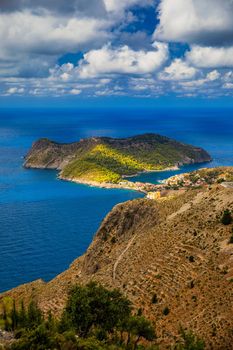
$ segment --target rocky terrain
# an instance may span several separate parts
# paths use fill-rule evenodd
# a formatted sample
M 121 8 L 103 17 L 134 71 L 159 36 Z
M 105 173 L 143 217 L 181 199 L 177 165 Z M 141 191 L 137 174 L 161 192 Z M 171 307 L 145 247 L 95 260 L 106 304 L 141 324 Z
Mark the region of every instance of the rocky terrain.
M 85 139 L 75 143 L 67 144 L 61 144 L 45 139 L 41 139 L 33 144 L 32 148 L 26 156 L 24 167 L 29 168 L 41 168 L 56 169 L 60 171 L 59 175 L 60 179 L 84 183 L 97 186 L 99 185 L 109 187 L 109 184 L 119 187 L 124 187 L 135 186 L 130 183 L 123 182 L 123 177 L 132 175 L 146 171 L 155 171 L 179 166 L 185 164 L 207 162 L 211 160 L 210 155 L 204 150 L 200 148 L 184 144 L 160 135 L 152 134 L 147 134 L 123 139 L 116 139 L 104 137 L 100 137 Z
M 224 210 L 233 211 L 233 189 L 219 184 L 215 184 L 175 191 L 170 195 L 157 200 L 142 199 L 131 201 L 117 205 L 104 220 L 86 254 L 74 261 L 68 270 L 64 272 L 48 283 L 39 280 L 29 284 L 23 285 L 1 296 L 8 295 L 16 299 L 18 304 L 22 298 L 26 303 L 32 299 L 37 300 L 41 309 L 47 314 L 50 309 L 56 315 L 60 314 L 65 303 L 68 291 L 73 284 L 78 283 L 84 284 L 91 280 L 95 280 L 111 288 L 116 287 L 123 291 L 131 300 L 136 310 L 140 309 L 142 313 L 154 322 L 161 349 L 165 349 L 167 345 L 173 344 L 178 335 L 178 331 L 180 326 L 191 330 L 205 340 L 207 349 L 220 350 L 232 349 L 233 335 L 233 245 L 230 241 L 233 229 L 233 224 L 225 225 L 220 221 Z

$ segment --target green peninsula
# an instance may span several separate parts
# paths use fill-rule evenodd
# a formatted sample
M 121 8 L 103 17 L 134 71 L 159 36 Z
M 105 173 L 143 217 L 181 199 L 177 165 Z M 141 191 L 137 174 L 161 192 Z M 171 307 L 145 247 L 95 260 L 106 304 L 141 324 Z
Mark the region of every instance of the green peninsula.
M 162 170 L 181 166 L 185 164 L 208 162 L 212 159 L 209 154 L 201 148 L 188 145 L 160 135 L 154 134 L 145 134 L 132 137 L 118 139 L 105 137 L 95 137 L 83 139 L 78 142 L 67 144 L 56 143 L 47 139 L 41 139 L 34 143 L 31 149 L 25 158 L 25 168 L 31 168 L 56 169 L 60 171 L 59 178 L 66 180 L 96 185 L 117 185 L 122 183 L 124 177 L 133 175 L 141 172 Z

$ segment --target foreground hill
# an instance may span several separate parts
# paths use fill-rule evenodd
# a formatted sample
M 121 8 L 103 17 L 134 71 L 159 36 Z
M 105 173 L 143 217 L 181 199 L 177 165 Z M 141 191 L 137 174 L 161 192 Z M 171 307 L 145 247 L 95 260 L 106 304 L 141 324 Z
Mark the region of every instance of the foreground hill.
M 118 184 L 124 175 L 129 176 L 144 171 L 161 170 L 166 168 L 175 167 L 185 164 L 207 162 L 211 160 L 210 156 L 207 152 L 200 148 L 184 144 L 160 135 L 152 134 L 146 134 L 138 136 L 121 139 L 116 139 L 104 137 L 100 137 L 85 139 L 75 143 L 67 144 L 61 144 L 45 139 L 41 139 L 33 144 L 32 148 L 27 155 L 25 161 L 25 167 L 30 168 L 43 168 L 56 169 L 60 170 L 60 178 L 67 180 L 92 184 Z
M 166 344 L 172 344 L 178 335 L 179 325 L 191 330 L 205 340 L 207 349 L 220 350 L 232 349 L 233 337 L 233 244 L 229 242 L 233 231 L 233 224 L 225 225 L 221 222 L 222 213 L 226 210 L 233 211 L 233 189 L 225 187 L 221 184 L 213 184 L 185 190 L 181 189 L 157 201 L 142 199 L 127 202 L 116 206 L 104 220 L 86 254 L 74 261 L 69 269 L 48 283 L 39 280 L 19 287 L 7 293 L 19 302 L 22 298 L 26 302 L 33 298 L 37 300 L 44 313 L 51 311 L 56 314 L 60 314 L 65 304 L 67 293 L 71 286 L 76 283 L 86 283 L 91 280 L 95 280 L 110 288 L 117 287 L 129 297 L 136 309 L 141 309 L 143 314 L 155 323 L 158 340 L 163 350 Z

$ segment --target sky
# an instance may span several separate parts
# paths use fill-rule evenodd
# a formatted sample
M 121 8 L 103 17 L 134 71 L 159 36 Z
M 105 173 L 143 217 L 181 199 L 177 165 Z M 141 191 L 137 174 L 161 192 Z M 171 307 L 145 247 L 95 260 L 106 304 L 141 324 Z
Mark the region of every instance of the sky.
M 217 99 L 231 100 L 233 95 L 233 0 L 87 0 L 0 0 L 0 99 L 25 98 L 31 100 L 42 98 L 98 99 L 102 101 L 106 98 L 141 99 L 154 99 L 166 101 L 170 99 L 192 99 L 199 98 L 212 100 Z

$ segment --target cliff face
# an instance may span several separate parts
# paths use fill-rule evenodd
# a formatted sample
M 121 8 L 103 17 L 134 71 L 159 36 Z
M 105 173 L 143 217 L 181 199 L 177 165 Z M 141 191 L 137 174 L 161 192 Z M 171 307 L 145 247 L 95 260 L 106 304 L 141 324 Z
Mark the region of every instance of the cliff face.
M 117 183 L 122 179 L 122 175 L 131 175 L 142 171 L 155 170 L 159 170 L 170 167 L 177 166 L 184 164 L 207 162 L 212 159 L 207 152 L 200 148 L 190 146 L 162 136 L 153 134 L 148 134 L 122 139 L 115 139 L 103 137 L 86 139 L 70 144 L 59 144 L 46 139 L 41 139 L 33 144 L 32 148 L 27 155 L 25 161 L 25 167 L 30 168 L 45 168 L 61 170 L 60 176 L 64 179 L 90 182 L 95 181 L 101 183 Z
M 41 308 L 46 312 L 51 309 L 55 314 L 59 314 L 63 308 L 69 288 L 76 283 L 85 283 L 91 280 L 96 280 L 111 288 L 116 287 L 121 289 L 131 300 L 136 309 L 141 308 L 145 315 L 156 322 L 156 331 L 162 344 L 172 344 L 178 333 L 178 329 L 180 325 L 192 330 L 206 341 L 207 349 L 222 350 L 232 349 L 233 337 L 233 282 L 233 244 L 229 244 L 229 240 L 232 233 L 232 225 L 224 226 L 220 220 L 222 213 L 225 209 L 233 210 L 233 189 L 214 184 L 211 188 L 207 186 L 198 189 L 180 190 L 174 195 L 157 201 L 142 199 L 132 201 L 117 205 L 104 220 L 86 254 L 73 262 L 69 269 L 47 284 L 39 281 L 16 288 L 8 293 L 18 301 L 23 298 L 26 302 L 32 298 L 36 298 Z M 166 307 L 170 310 L 167 316 L 163 312 Z

